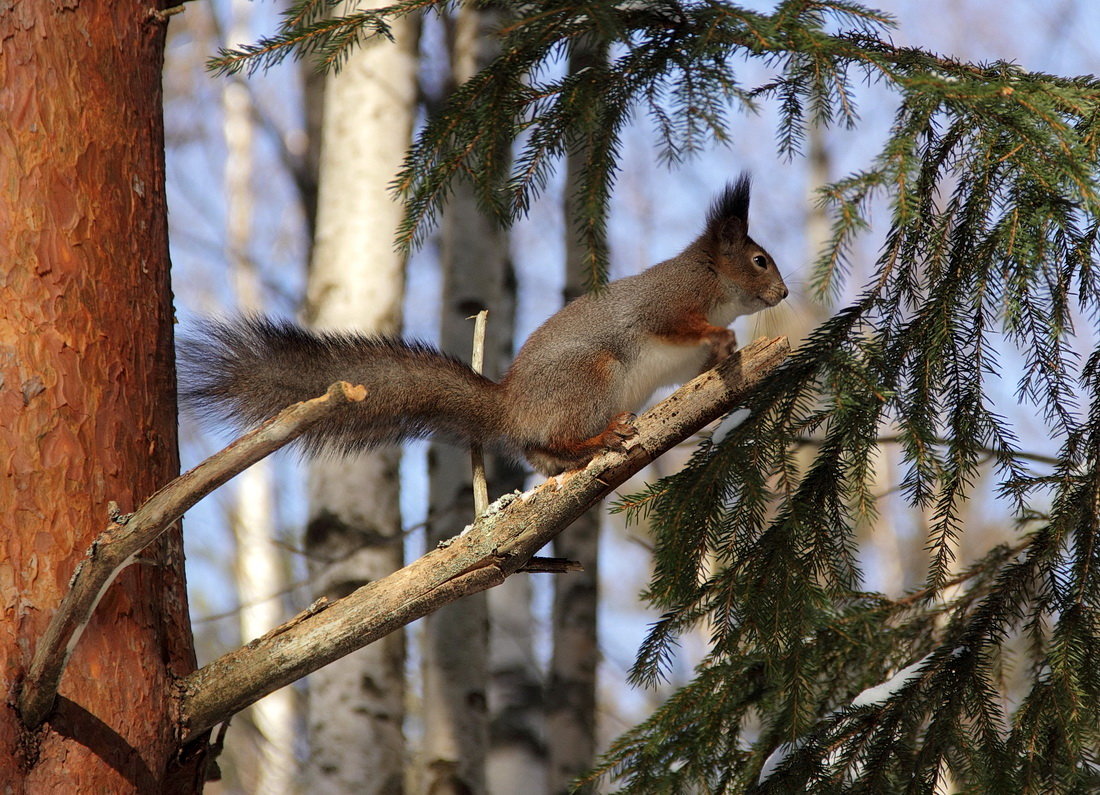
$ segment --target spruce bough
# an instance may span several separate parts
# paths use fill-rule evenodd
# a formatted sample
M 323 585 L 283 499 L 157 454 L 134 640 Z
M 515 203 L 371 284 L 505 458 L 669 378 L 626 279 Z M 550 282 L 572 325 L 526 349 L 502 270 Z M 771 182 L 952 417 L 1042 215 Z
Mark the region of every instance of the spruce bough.
M 878 82 L 896 95 L 894 122 L 879 154 L 820 195 L 833 217 L 832 238 L 815 266 L 814 288 L 823 296 L 843 293 L 855 238 L 870 227 L 869 206 L 886 202 L 885 242 L 863 294 L 816 330 L 791 361 L 752 397 L 746 419 L 717 444 L 703 443 L 686 468 L 620 503 L 632 518 L 648 518 L 656 538 L 655 573 L 645 598 L 662 613 L 640 650 L 631 678 L 647 686 L 663 678 L 679 635 L 701 625 L 711 633 L 710 651 L 692 680 L 646 721 L 614 742 L 595 773 L 628 792 L 927 792 L 946 781 L 971 792 L 1044 792 L 1097 790 L 1100 708 L 1100 351 L 1084 352 L 1074 324 L 1097 327 L 1098 80 L 1033 73 L 1008 63 L 972 64 L 888 43 L 889 17 L 855 3 L 790 1 L 761 14 L 730 3 L 548 2 L 512 8 L 501 30 L 500 57 L 461 87 L 423 130 L 396 182 L 408 209 L 399 240 L 410 246 L 421 240 L 455 178 L 471 180 L 483 208 L 506 223 L 522 215 L 566 152 L 579 152 L 584 163 L 573 205 L 577 232 L 589 245 L 591 281 L 605 279 L 604 227 L 624 126 L 636 112 L 652 118 L 660 155 L 674 163 L 727 136 L 728 114 L 775 102 L 780 110 L 779 148 L 797 157 L 807 124 L 858 124 L 853 85 Z M 926 583 L 898 599 L 863 590 L 854 528 L 877 510 L 873 479 L 878 451 L 889 441 L 901 456 L 900 497 L 928 518 Z M 443 4 L 408 0 L 380 9 L 324 18 L 325 2 L 299 2 L 277 34 L 240 53 L 222 53 L 215 65 L 227 69 L 267 65 L 291 53 L 314 52 L 332 66 L 364 35 L 386 35 L 387 20 Z M 1012 540 L 959 569 L 953 556 L 977 477 L 990 465 L 1015 526 Z M 1046 458 L 1022 451 L 1012 424 L 994 408 L 1005 356 L 1019 360 L 1016 398 L 1037 413 L 1053 442 Z M 607 64 L 559 76 L 543 67 L 579 42 L 607 48 Z M 775 76 L 764 85 L 745 85 L 736 66 L 744 59 L 765 61 Z

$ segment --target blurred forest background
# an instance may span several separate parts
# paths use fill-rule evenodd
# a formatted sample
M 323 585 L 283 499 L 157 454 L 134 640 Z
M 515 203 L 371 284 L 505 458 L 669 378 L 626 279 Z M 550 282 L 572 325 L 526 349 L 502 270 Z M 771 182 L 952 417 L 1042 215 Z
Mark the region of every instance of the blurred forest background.
M 171 22 L 165 70 L 168 191 L 177 314 L 183 332 L 198 316 L 254 312 L 318 320 L 317 305 L 306 306 L 310 263 L 318 261 L 318 179 L 324 114 L 335 97 L 309 62 L 289 62 L 245 79 L 211 75 L 205 61 L 223 47 L 254 41 L 274 28 L 283 5 L 216 0 L 192 4 Z M 690 674 L 708 644 L 704 633 L 686 641 L 665 686 L 648 691 L 627 685 L 627 674 L 652 616 L 637 600 L 649 578 L 651 545 L 644 525 L 629 526 L 604 509 L 598 518 L 598 550 L 559 548 L 599 574 L 598 590 L 563 598 L 561 581 L 577 575 L 519 574 L 506 595 L 488 598 L 494 623 L 488 662 L 487 705 L 472 706 L 489 720 L 487 785 L 490 792 L 555 792 L 613 739 L 642 719 Z M 787 160 L 776 154 L 776 109 L 764 103 L 758 116 L 731 115 L 728 145 L 667 167 L 655 160 L 651 120 L 635 118 L 627 134 L 607 232 L 613 278 L 629 275 L 675 254 L 698 234 L 711 196 L 742 169 L 753 174 L 752 235 L 771 251 L 794 293 L 787 303 L 735 325 L 742 344 L 757 336 L 787 334 L 794 343 L 830 313 L 832 307 L 811 300 L 804 288 L 829 229 L 814 200 L 815 188 L 860 167 L 893 119 L 873 84 L 859 94 L 859 129 L 815 129 L 806 142 L 804 157 Z M 272 696 L 234 721 L 219 761 L 224 778 L 210 793 L 340 792 L 338 769 L 381 745 L 410 792 L 441 791 L 458 775 L 446 741 L 439 741 L 432 667 L 463 666 L 467 649 L 450 646 L 458 661 L 441 659 L 424 620 L 407 629 L 404 648 L 393 649 L 405 688 L 376 673 L 368 648 L 349 657 L 352 676 L 397 693 L 399 738 L 379 741 L 371 717 L 343 732 L 331 730 L 355 699 L 310 700 L 316 676 Z M 189 590 L 200 665 L 291 617 L 324 592 L 318 578 L 332 577 L 305 535 L 311 500 L 304 463 L 284 454 L 203 502 L 186 519 Z M 470 232 L 496 245 L 497 271 L 455 280 L 454 248 L 462 246 L 460 208 L 398 270 L 399 307 L 389 318 L 405 334 L 467 354 L 456 342 L 453 308 L 478 293 L 467 281 L 485 279 L 491 302 L 514 303 L 514 323 L 495 305 L 489 321 L 499 348 L 511 351 L 578 286 L 565 273 L 571 234 L 562 218 L 568 172 L 563 168 L 524 220 L 506 233 Z M 1095 72 L 1100 36 L 1100 7 L 1078 0 L 880 0 L 872 5 L 897 18 L 894 41 L 975 62 L 1007 59 L 1032 70 L 1068 75 Z M 403 104 L 408 124 L 385 122 L 371 131 L 366 147 L 404 150 L 414 129 L 478 58 L 488 21 L 430 18 L 403 32 L 413 91 L 385 101 Z M 880 517 L 860 535 L 865 588 L 895 596 L 925 581 L 927 517 L 893 499 L 900 478 L 887 447 L 879 466 Z M 408 560 L 470 521 L 430 484 L 447 454 L 415 442 L 385 464 L 399 467 L 398 553 Z M 955 560 L 958 569 L 1015 531 L 991 489 L 978 488 Z M 1012 351 L 1005 351 L 1004 401 L 997 407 L 1020 432 L 1020 446 L 1041 465 L 1053 452 L 1043 422 L 1013 400 Z M 346 192 L 337 199 L 374 242 L 359 255 L 367 269 L 393 255 L 394 222 Z M 567 700 L 573 670 L 562 647 L 576 643 L 575 655 L 596 662 L 595 701 L 571 716 L 547 716 L 547 707 Z M 184 417 L 184 468 L 211 453 L 229 437 L 209 436 Z M 872 231 L 853 254 L 852 295 L 883 241 Z M 386 204 L 388 177 L 367 177 L 349 165 L 347 177 Z M 490 498 L 523 483 L 514 470 L 490 481 Z M 645 479 L 676 470 L 687 450 L 663 457 Z M 585 613 L 596 611 L 596 649 L 584 646 Z M 355 791 L 393 791 L 375 766 L 376 781 Z M 1096 346 L 1096 329 L 1078 336 L 1082 353 Z M 367 294 L 351 315 L 380 312 Z M 580 638 L 554 632 L 555 624 L 581 627 Z M 573 735 L 573 748 L 552 747 Z M 620 492 L 640 490 L 640 479 Z

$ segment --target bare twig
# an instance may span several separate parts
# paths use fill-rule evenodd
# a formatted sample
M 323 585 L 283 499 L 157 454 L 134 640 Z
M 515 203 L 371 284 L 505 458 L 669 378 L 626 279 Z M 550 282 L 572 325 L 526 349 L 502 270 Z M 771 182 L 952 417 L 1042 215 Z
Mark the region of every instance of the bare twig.
M 942 585 L 920 589 L 904 597 L 890 601 L 889 605 L 892 609 L 905 607 L 930 597 L 941 595 L 950 589 L 984 573 L 991 567 L 995 565 L 1002 565 L 1003 561 L 1016 556 L 1028 548 L 1036 540 L 1030 536 L 1008 549 L 1004 557 L 969 569 L 946 581 Z
M 69 589 L 36 647 L 32 661 L 18 697 L 17 705 L 25 727 L 31 730 L 42 723 L 52 710 L 63 670 L 96 606 L 120 571 L 134 561 L 139 552 L 153 542 L 187 510 L 203 497 L 252 464 L 292 441 L 313 425 L 344 404 L 363 400 L 367 391 L 362 387 L 339 382 L 332 385 L 324 396 L 293 405 L 158 491 L 130 516 L 111 516 L 107 528 L 91 545 L 72 576 Z
M 592 505 L 663 452 L 740 403 L 749 391 L 783 361 L 790 350 L 785 338 L 757 341 L 687 384 L 637 421 L 638 435 L 628 442 L 626 451 L 603 453 L 582 470 L 563 474 L 522 495 L 510 494 L 490 506 L 469 530 L 389 576 L 369 583 L 326 607 L 218 659 L 182 680 L 180 736 L 189 741 L 271 692 L 463 596 L 497 585 L 524 565 L 542 547 Z
M 549 557 L 532 557 L 523 565 L 517 569 L 518 572 L 531 573 L 566 573 L 583 571 L 583 565 L 578 561 L 563 558 Z
M 472 473 L 472 481 L 475 518 L 485 511 L 489 504 L 487 483 L 483 450 L 479 445 L 473 445 L 471 449 Z M 488 310 L 482 310 L 475 317 L 471 366 L 474 371 L 480 374 L 483 370 L 486 329 Z
M 295 582 L 266 596 L 244 603 L 238 604 L 235 608 L 218 613 L 203 615 L 192 620 L 192 625 L 209 623 L 232 618 L 239 619 L 243 610 L 281 598 L 310 583 L 311 579 L 307 578 Z

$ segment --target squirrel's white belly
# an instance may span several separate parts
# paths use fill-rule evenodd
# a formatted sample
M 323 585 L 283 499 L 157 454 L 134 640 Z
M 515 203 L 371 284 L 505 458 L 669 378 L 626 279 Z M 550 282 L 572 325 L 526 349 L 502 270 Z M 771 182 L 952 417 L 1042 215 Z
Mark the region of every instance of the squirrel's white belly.
M 619 399 L 615 402 L 625 411 L 638 411 L 659 387 L 685 383 L 701 372 L 709 354 L 709 346 L 704 344 L 692 345 L 679 345 L 662 342 L 651 338 L 641 349 L 636 359 L 629 368 L 620 386 Z
M 746 299 L 738 294 L 738 297 L 716 305 L 708 313 L 707 318 L 710 323 L 720 327 L 728 327 L 735 318 L 754 313 L 760 309 L 760 305 Z

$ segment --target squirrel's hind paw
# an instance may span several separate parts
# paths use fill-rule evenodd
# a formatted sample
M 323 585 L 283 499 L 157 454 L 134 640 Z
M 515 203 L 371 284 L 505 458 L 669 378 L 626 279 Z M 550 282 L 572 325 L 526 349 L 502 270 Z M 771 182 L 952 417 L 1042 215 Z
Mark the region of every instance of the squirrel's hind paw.
M 599 438 L 602 445 L 607 449 L 621 451 L 625 449 L 627 440 L 636 436 L 638 432 L 634 424 L 637 418 L 636 414 L 629 412 L 624 412 L 612 418 L 605 430 L 601 433 Z

